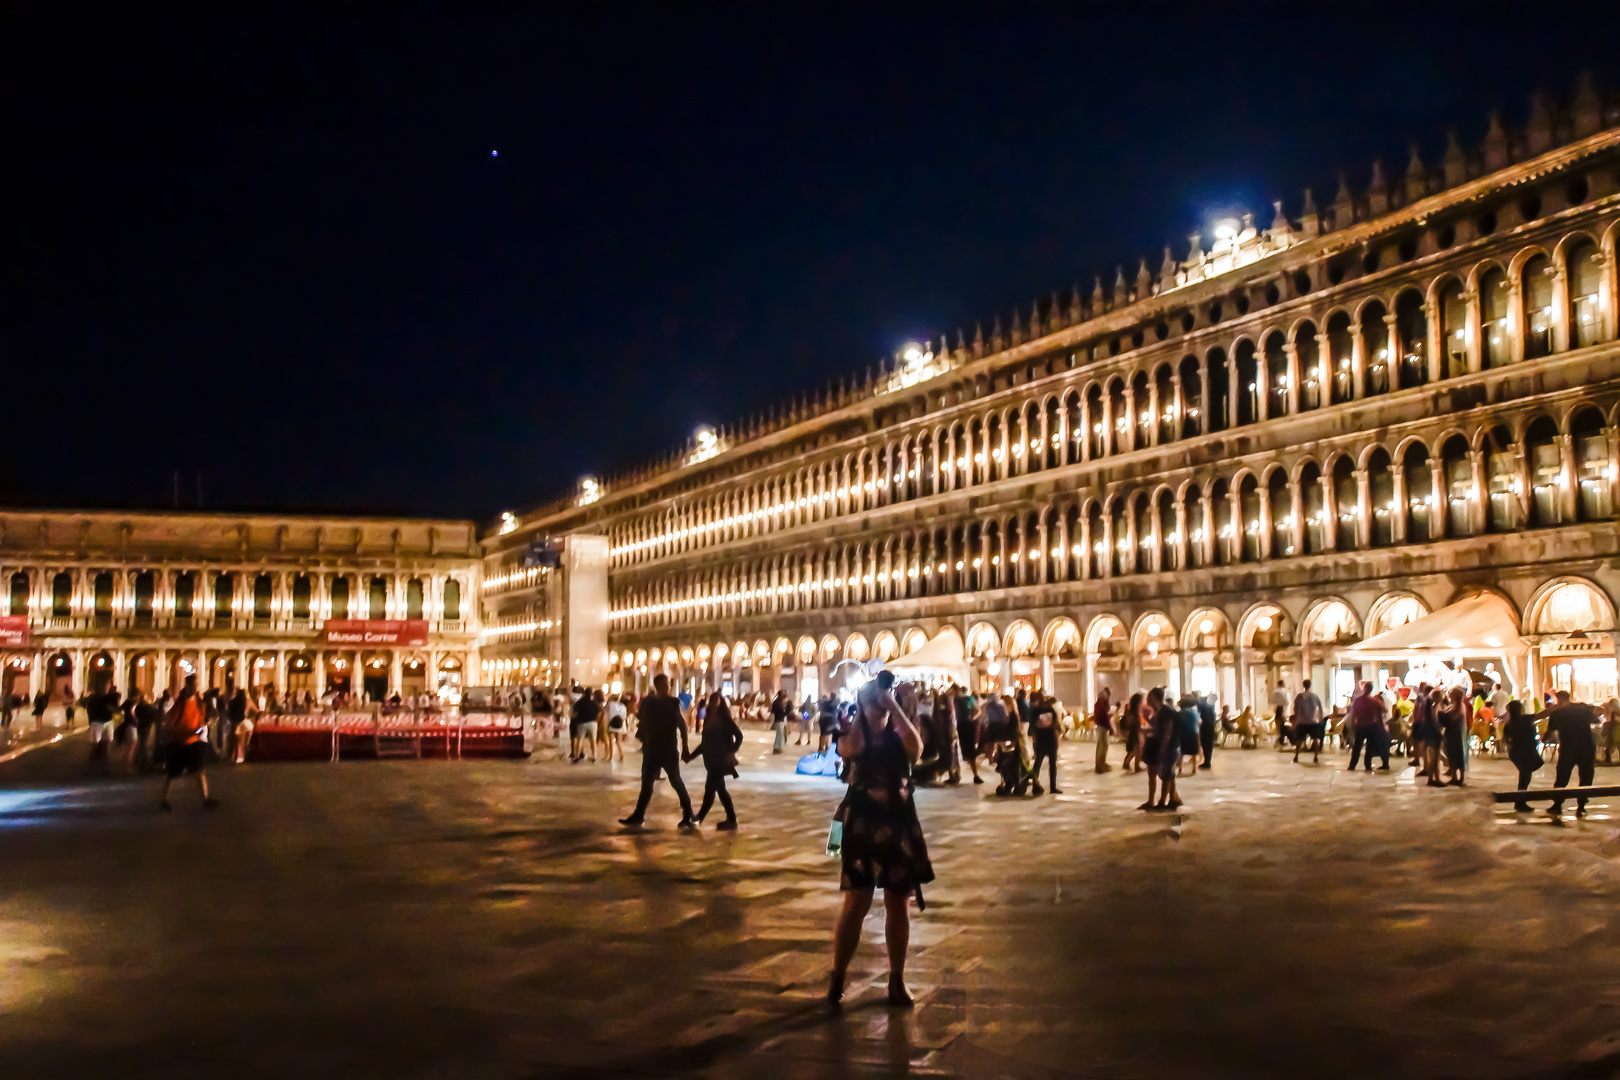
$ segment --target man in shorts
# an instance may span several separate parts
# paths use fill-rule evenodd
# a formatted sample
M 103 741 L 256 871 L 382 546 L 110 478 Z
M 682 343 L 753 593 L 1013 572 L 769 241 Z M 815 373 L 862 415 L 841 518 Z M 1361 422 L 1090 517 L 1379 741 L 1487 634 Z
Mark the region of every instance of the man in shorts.
M 961 757 L 969 765 L 975 785 L 985 783 L 978 770 L 979 744 L 981 740 L 981 724 L 977 717 L 978 704 L 974 697 L 964 688 L 955 686 L 952 699 Z
M 106 773 L 110 771 L 110 754 L 114 732 L 119 696 L 116 690 L 110 688 L 105 691 L 88 695 L 83 699 L 89 724 L 90 747 L 87 771 Z
M 571 759 L 572 763 L 578 763 L 584 759 L 587 751 L 593 764 L 596 760 L 597 719 L 599 714 L 599 707 L 591 693 L 582 693 L 573 704 L 573 753 Z
M 170 711 L 170 740 L 165 759 L 165 777 L 161 795 L 160 808 L 166 812 L 173 811 L 168 796 L 173 781 L 181 775 L 190 774 L 196 777 L 203 808 L 209 810 L 216 808 L 220 803 L 209 795 L 205 771 L 209 749 L 207 722 L 204 707 L 196 692 L 196 678 L 195 674 L 186 676 L 184 687 Z

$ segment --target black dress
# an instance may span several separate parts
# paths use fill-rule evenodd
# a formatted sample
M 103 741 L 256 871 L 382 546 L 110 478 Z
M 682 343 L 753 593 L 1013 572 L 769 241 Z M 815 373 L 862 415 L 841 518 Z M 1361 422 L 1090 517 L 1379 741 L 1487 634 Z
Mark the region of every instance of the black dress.
M 891 727 L 869 741 L 855 761 L 844 809 L 841 886 L 842 891 L 893 889 L 910 892 L 935 879 L 914 802 L 909 758 L 898 733 Z

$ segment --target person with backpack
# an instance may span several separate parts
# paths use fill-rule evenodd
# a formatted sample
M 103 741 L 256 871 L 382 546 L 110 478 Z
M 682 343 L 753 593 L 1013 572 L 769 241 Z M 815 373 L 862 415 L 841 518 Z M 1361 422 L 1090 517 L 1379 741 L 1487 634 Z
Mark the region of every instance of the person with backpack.
M 1048 789 L 1053 795 L 1062 794 L 1057 785 L 1057 764 L 1059 729 L 1059 720 L 1053 699 L 1039 690 L 1030 695 L 1030 729 L 1033 746 L 1034 761 L 1032 770 L 1035 780 L 1032 790 L 1034 795 L 1038 796 L 1044 793 L 1039 783 L 1041 765 L 1044 759 L 1048 765 L 1049 781 Z

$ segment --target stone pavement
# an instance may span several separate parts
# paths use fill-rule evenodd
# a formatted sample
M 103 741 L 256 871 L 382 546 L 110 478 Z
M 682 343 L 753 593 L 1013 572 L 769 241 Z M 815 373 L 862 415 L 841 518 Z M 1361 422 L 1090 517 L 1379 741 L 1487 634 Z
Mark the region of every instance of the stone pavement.
M 571 767 L 555 761 L 296 764 L 212 770 L 223 809 L 203 815 L 189 789 L 160 815 L 153 778 L 85 781 L 80 744 L 42 749 L 0 769 L 0 1074 L 6 1077 L 717 1077 L 974 1076 L 997 1077 L 1600 1077 L 1620 1072 L 1620 822 L 1609 804 L 1563 827 L 1498 811 L 1481 797 L 1509 775 L 1502 762 L 1482 762 L 1471 790 L 1417 788 L 1408 773 L 1348 774 L 1338 752 L 1309 767 L 1271 751 L 1217 751 L 1215 771 L 1184 782 L 1184 814 L 1141 814 L 1142 778 L 1065 769 L 1064 796 L 1009 802 L 967 785 L 921 792 L 918 803 L 939 877 L 913 927 L 911 1015 L 882 1008 L 882 919 L 870 919 L 842 1018 L 821 1009 L 838 877 L 822 849 L 838 786 L 789 774 L 793 756 L 771 759 L 765 734 L 750 731 L 737 793 L 741 832 L 679 834 L 673 800 L 662 787 L 641 833 L 614 824 L 633 802 L 636 765 Z M 1073 766 L 1091 758 L 1091 745 L 1064 744 Z

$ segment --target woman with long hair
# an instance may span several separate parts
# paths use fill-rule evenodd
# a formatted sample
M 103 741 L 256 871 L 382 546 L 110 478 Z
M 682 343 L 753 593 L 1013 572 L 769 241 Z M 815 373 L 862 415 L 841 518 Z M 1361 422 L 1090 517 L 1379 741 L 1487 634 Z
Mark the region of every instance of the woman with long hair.
M 698 747 L 686 755 L 686 761 L 702 755 L 706 774 L 706 784 L 703 799 L 695 820 L 700 826 L 718 796 L 727 817 L 715 828 L 725 831 L 736 830 L 737 822 L 734 807 L 725 783 L 726 776 L 737 777 L 737 751 L 745 740 L 722 693 L 716 691 L 710 695 L 705 710 L 705 722 Z
M 1143 712 L 1144 694 L 1139 691 L 1132 695 L 1122 712 L 1119 725 L 1119 733 L 1125 742 L 1126 752 L 1120 768 L 1125 772 L 1141 771 L 1143 764 Z
M 914 1002 L 902 978 L 909 939 L 909 902 L 913 894 L 923 908 L 921 887 L 935 879 L 914 802 L 910 769 L 921 753 L 921 739 L 915 723 L 916 697 L 908 686 L 895 695 L 893 673 L 880 672 L 876 679 L 861 688 L 856 718 L 837 743 L 842 758 L 853 763 L 848 791 L 839 812 L 842 822 L 841 873 L 842 907 L 835 927 L 833 965 L 827 997 L 830 1007 L 841 1008 L 847 969 L 860 939 L 861 926 L 878 888 L 884 893 L 889 974 L 887 997 L 890 1006 L 909 1008 Z

